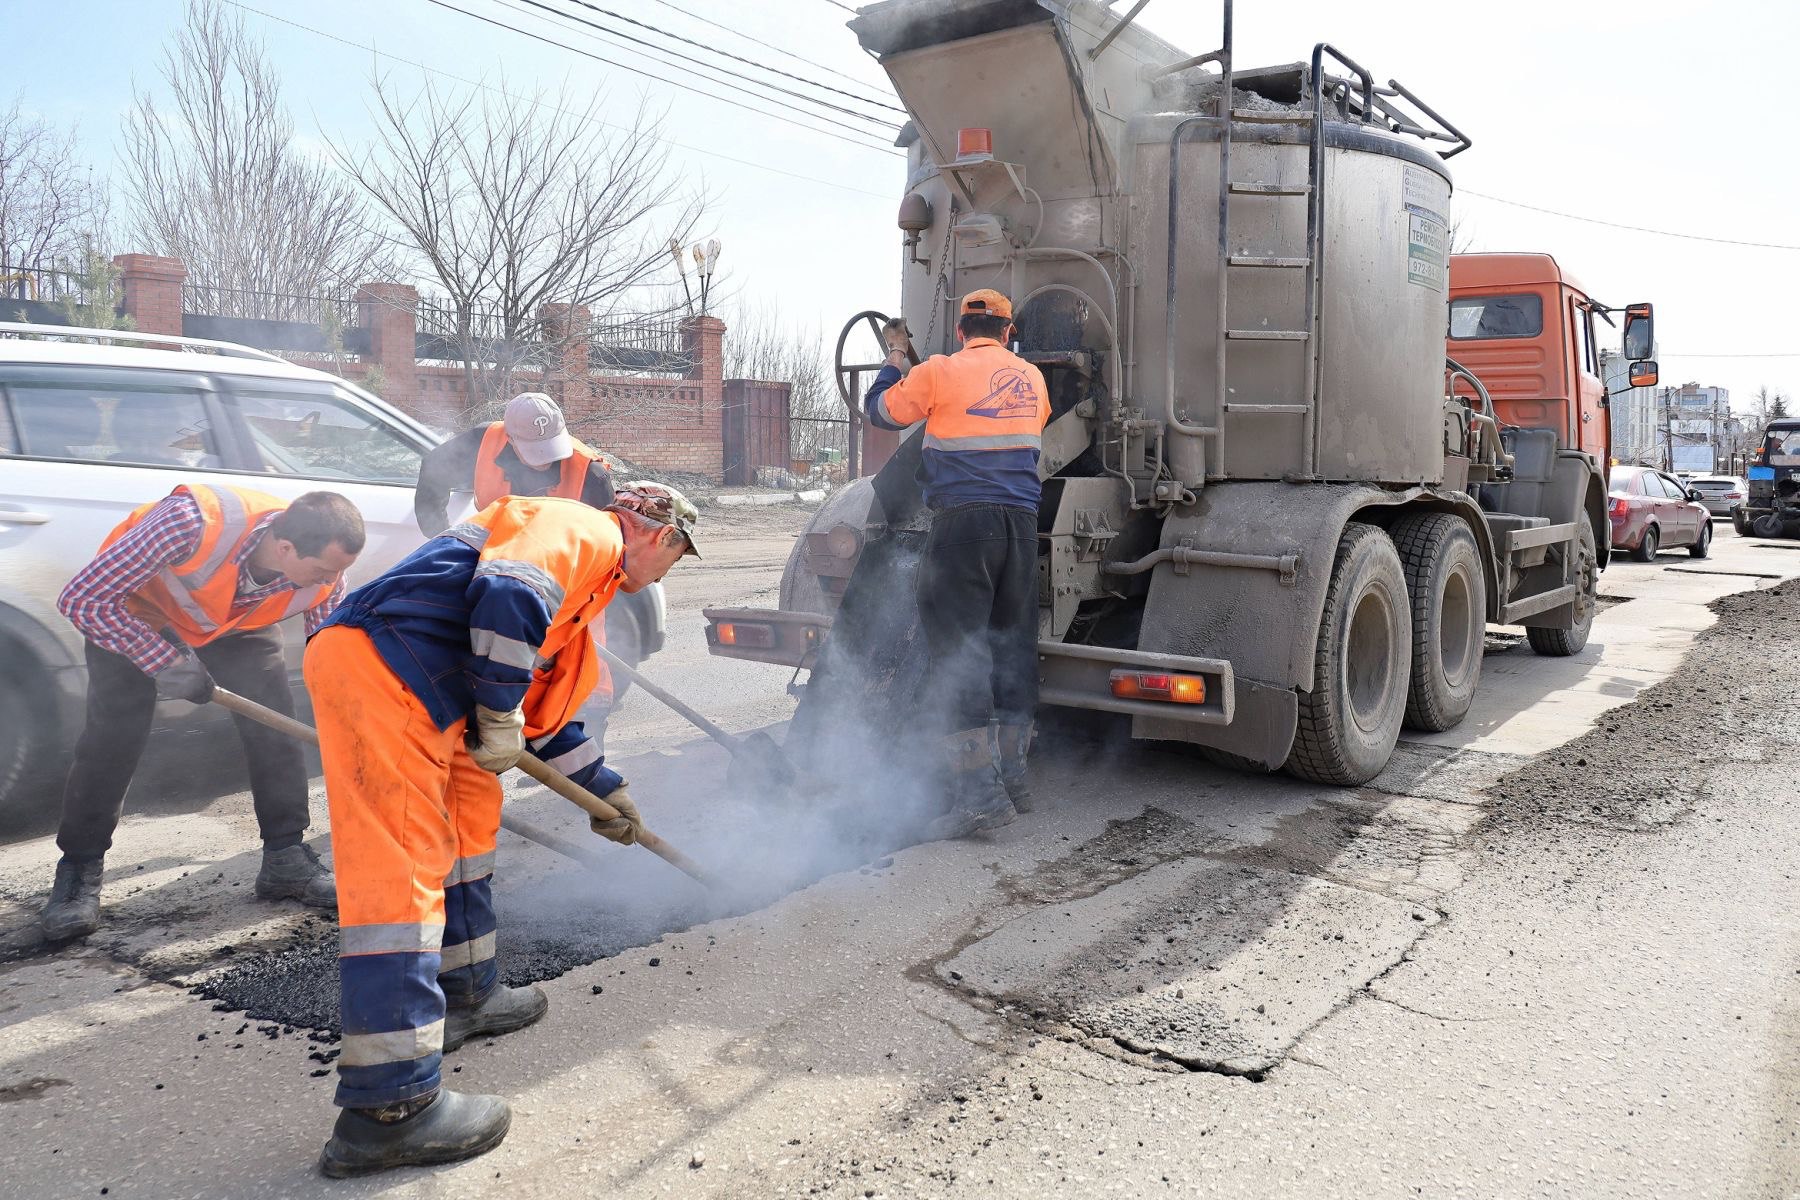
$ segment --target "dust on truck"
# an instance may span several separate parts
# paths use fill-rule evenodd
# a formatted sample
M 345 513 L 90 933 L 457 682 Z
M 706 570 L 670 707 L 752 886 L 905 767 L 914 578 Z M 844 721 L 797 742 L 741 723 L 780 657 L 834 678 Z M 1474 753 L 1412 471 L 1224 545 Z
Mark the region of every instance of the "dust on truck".
M 1219 51 L 1189 56 L 1101 4 L 1082 0 L 890 0 L 862 8 L 849 26 L 882 64 L 906 108 L 907 183 L 900 210 L 902 312 L 920 354 L 952 352 L 957 297 L 979 287 L 1002 287 L 1014 301 L 1019 352 L 1043 371 L 1053 396 L 1040 467 L 1040 664 L 1043 704 L 1126 714 L 1134 737 L 1196 744 L 1215 760 L 1335 784 L 1361 784 L 1382 770 L 1403 727 L 1444 730 L 1464 718 L 1479 678 L 1487 622 L 1525 626 L 1539 654 L 1572 655 L 1585 645 L 1607 556 L 1606 432 L 1593 322 L 1612 318 L 1545 255 L 1450 257 L 1450 158 L 1471 143 L 1423 101 L 1324 43 L 1304 62 L 1243 71 L 1232 63 L 1230 4 Z M 878 691 L 876 722 L 930 692 L 917 670 L 911 573 L 929 521 L 913 477 L 920 438 L 913 429 L 873 478 L 851 482 L 817 514 L 789 561 L 778 610 L 710 609 L 711 651 L 812 670 L 789 739 L 825 734 L 832 720 Z M 838 345 L 852 419 L 875 362 L 846 363 L 845 341 L 881 314 L 859 313 Z M 1624 321 L 1628 357 L 1649 355 L 1650 306 L 1631 305 Z

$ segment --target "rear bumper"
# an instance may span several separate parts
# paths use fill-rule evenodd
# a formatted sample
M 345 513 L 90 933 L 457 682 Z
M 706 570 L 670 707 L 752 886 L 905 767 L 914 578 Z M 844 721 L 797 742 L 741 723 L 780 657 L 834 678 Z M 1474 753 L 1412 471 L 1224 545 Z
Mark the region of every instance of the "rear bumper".
M 1234 718 L 1237 687 L 1230 661 L 1040 640 L 1038 654 L 1041 704 L 1154 718 L 1190 725 L 1229 725 Z M 766 662 L 794 669 L 811 669 L 833 623 L 828 615 L 765 609 L 706 608 L 708 653 L 720 657 Z M 1115 670 L 1196 675 L 1206 682 L 1203 703 L 1179 703 L 1115 697 L 1111 677 Z

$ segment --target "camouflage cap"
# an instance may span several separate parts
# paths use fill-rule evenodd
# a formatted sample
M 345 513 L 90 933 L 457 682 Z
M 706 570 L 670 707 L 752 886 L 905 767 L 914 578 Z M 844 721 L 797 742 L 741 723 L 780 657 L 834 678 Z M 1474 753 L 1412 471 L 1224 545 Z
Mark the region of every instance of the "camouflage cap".
M 648 519 L 677 528 L 686 536 L 688 547 L 685 553 L 699 557 L 693 533 L 699 515 L 695 506 L 678 490 L 668 485 L 650 481 L 632 481 L 618 486 L 615 490 L 613 505 L 636 513 Z

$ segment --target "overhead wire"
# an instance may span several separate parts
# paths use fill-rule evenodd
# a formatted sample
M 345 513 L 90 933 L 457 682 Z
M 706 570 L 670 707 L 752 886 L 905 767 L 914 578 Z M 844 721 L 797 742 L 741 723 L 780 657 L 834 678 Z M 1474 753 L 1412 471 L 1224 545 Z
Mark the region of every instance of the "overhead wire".
M 876 132 L 893 137 L 899 128 L 888 117 L 853 109 L 773 83 L 755 78 L 605 26 L 538 0 L 492 0 L 517 9 L 522 5 L 586 27 L 568 31 L 626 52 L 647 57 L 652 63 L 691 73 L 694 67 L 730 78 L 701 74 L 699 78 L 750 96 L 755 99 L 793 109 L 805 116 L 865 135 Z M 731 81 L 737 80 L 835 112 L 840 113 L 874 126 L 873 130 L 847 124 L 832 117 L 802 109 L 783 99 L 751 90 Z M 621 44 L 620 39 L 644 47 L 653 54 L 665 55 L 692 65 L 688 67 L 650 56 L 646 51 Z M 536 13 L 525 13 L 521 14 L 547 20 Z
M 1800 251 L 1800 245 L 1725 238 L 1667 230 L 1629 224 L 1575 214 L 1523 202 L 1490 195 L 1467 188 L 1460 188 L 1460 194 L 1570 220 L 1612 228 L 1698 242 L 1790 251 Z
M 238 0 L 222 0 L 233 7 L 366 53 L 411 67 L 425 73 L 493 93 L 516 103 L 523 103 L 627 133 L 635 131 L 630 127 L 583 115 L 532 97 L 514 93 L 479 80 L 474 80 L 343 37 L 242 3 Z M 889 194 L 856 187 L 833 180 L 790 171 L 765 163 L 695 146 L 652 133 L 652 139 L 681 150 L 753 168 L 788 178 L 881 199 L 889 199 Z
M 886 154 L 895 153 L 889 147 L 831 131 L 711 92 L 603 56 L 485 15 L 460 8 L 446 0 L 426 0 L 431 4 L 594 60 L 690 92 L 803 129 L 821 136 L 829 137 L 863 148 Z
M 852 83 L 865 87 L 871 86 L 865 81 L 772 43 L 676 4 L 671 0 L 652 0 L 652 2 L 681 14 L 697 22 L 707 25 L 771 50 L 784 56 Z
M 897 113 L 905 113 L 904 109 L 885 100 L 861 95 L 790 72 L 691 38 L 603 7 L 588 0 L 568 0 L 579 6 L 659 35 L 753 67 L 867 104 L 889 109 Z

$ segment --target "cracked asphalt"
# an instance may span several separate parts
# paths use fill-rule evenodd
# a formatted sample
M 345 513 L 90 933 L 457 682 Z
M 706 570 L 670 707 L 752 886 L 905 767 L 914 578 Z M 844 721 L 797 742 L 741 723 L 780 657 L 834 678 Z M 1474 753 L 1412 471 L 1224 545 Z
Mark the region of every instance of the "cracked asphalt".
M 1794 794 L 1793 693 L 1800 671 L 1800 555 L 1725 535 L 1708 562 L 1616 563 L 1591 647 L 1573 660 L 1540 660 L 1505 630 L 1490 635 L 1482 695 L 1462 729 L 1405 740 L 1387 772 L 1363 789 L 1338 790 L 1225 772 L 1182 753 L 1060 727 L 1034 762 L 1038 810 L 983 840 L 902 848 L 823 840 L 823 823 L 723 789 L 724 756 L 637 697 L 615 722 L 611 746 L 658 831 L 733 875 L 731 896 L 709 902 L 650 856 L 605 846 L 608 870 L 595 874 L 503 834 L 498 907 L 521 972 L 550 980 L 551 1014 L 533 1030 L 465 1048 L 446 1067 L 450 1086 L 507 1095 L 516 1119 L 503 1148 L 469 1165 L 327 1186 L 311 1169 L 330 1122 L 329 925 L 245 897 L 256 860 L 245 798 L 235 792 L 136 807 L 109 862 L 106 929 L 81 947 L 34 948 L 25 931 L 55 851 L 40 837 L 0 846 L 0 929 L 13 947 L 0 987 L 0 1195 L 858 1196 L 1790 1196 L 1800 1193 L 1794 1065 L 1800 1046 L 1800 809 Z M 737 516 L 705 569 L 672 587 L 671 646 L 651 664 L 661 680 L 742 731 L 790 714 L 781 671 L 705 659 L 697 610 L 705 604 L 769 602 L 799 514 Z M 248 1012 L 230 979 L 302 959 L 273 989 L 288 1009 Z M 578 837 L 579 819 L 536 788 L 512 796 L 520 814 Z

